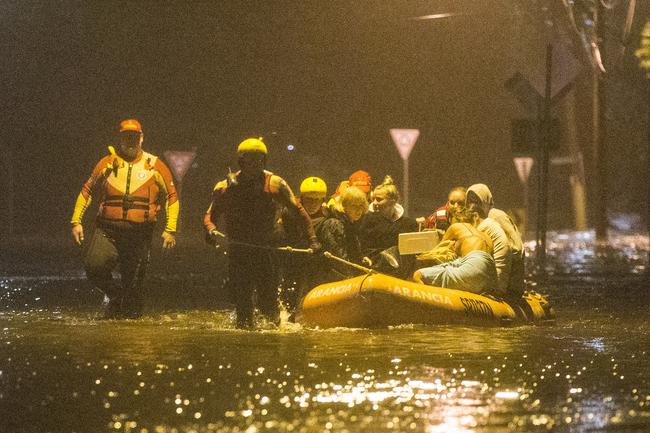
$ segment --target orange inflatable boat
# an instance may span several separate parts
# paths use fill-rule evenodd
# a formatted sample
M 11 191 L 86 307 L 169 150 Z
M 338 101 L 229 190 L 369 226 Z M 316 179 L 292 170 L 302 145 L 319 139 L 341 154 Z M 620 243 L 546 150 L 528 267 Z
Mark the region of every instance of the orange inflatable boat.
M 542 295 L 532 292 L 526 292 L 519 301 L 508 302 L 487 296 L 461 291 L 430 286 L 403 280 L 382 274 L 372 273 L 366 275 L 318 286 L 310 291 L 303 300 L 297 316 L 298 322 L 306 326 L 326 328 L 331 327 L 381 327 L 405 324 L 463 324 L 485 326 L 507 326 L 528 323 L 540 323 L 552 321 L 555 316 L 553 309 Z

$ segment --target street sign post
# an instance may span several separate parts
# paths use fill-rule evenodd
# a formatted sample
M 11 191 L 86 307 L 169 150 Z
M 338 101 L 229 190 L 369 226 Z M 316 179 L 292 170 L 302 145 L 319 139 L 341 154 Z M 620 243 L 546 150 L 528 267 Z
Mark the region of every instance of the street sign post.
M 523 233 L 525 237 L 525 231 L 527 227 L 528 216 L 529 202 L 528 181 L 531 170 L 535 160 L 531 157 L 514 157 L 513 159 L 516 170 L 519 178 L 523 186 L 524 205 L 524 209 L 523 226 L 524 228 Z
M 403 161 L 403 205 L 405 214 L 408 214 L 409 204 L 409 173 L 408 171 L 409 167 L 408 162 L 409 156 L 418 138 L 420 133 L 419 129 L 401 129 L 391 128 L 390 133 L 391 137 Z

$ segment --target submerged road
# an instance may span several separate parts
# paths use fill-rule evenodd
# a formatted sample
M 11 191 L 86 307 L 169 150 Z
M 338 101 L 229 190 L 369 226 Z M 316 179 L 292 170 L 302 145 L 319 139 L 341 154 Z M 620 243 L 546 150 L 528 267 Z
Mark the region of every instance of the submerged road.
M 169 270 L 164 261 L 150 277 L 146 318 L 135 320 L 113 321 L 97 320 L 101 307 L 101 295 L 90 291 L 80 272 L 59 262 L 42 265 L 23 258 L 11 274 L 0 277 L 0 432 L 376 432 L 479 433 L 516 432 L 650 432 L 650 292 L 643 276 L 648 245 L 647 238 L 619 234 L 606 248 L 594 247 L 589 235 L 570 233 L 554 236 L 550 242 L 548 282 L 536 290 L 549 295 L 559 318 L 554 326 L 485 329 L 473 327 L 409 326 L 378 330 L 354 329 L 311 330 L 292 325 L 250 332 L 234 330 L 231 313 L 226 310 L 212 271 Z

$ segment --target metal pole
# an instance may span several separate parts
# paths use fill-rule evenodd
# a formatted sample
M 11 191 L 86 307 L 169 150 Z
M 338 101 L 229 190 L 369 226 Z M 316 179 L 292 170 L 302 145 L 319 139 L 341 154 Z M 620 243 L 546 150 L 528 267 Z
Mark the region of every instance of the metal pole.
M 409 214 L 409 169 L 408 158 L 403 160 L 403 200 L 404 214 L 407 215 Z
M 528 180 L 527 178 L 523 184 L 524 206 L 524 211 L 522 229 L 522 234 L 525 241 L 526 233 L 528 226 L 529 201 L 529 195 Z
M 537 225 L 538 229 L 537 252 L 538 265 L 542 276 L 545 274 L 546 254 L 547 208 L 548 202 L 547 191 L 549 167 L 549 147 L 551 119 L 550 120 L 552 73 L 552 63 L 553 45 L 548 43 L 546 53 L 546 72 L 545 95 L 540 130 L 541 140 L 538 140 L 539 170 L 538 189 L 539 193 L 537 218 L 538 217 Z
M 571 158 L 573 161 L 571 168 L 572 174 L 569 176 L 572 193 L 572 201 L 574 212 L 574 220 L 575 230 L 579 231 L 583 231 L 587 230 L 587 224 L 586 199 L 584 194 L 585 186 L 585 179 L 581 152 L 578 142 L 578 124 L 576 114 L 576 90 L 572 89 L 565 99 L 564 106 L 564 114 L 566 118 L 566 137 L 565 142 L 567 143 Z

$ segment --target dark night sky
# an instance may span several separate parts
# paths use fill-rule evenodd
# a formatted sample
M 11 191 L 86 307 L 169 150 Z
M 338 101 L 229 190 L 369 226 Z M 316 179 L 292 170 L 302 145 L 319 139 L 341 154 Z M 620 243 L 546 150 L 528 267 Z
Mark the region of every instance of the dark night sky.
M 264 136 L 271 149 L 269 168 L 286 178 L 296 190 L 300 179 L 313 174 L 324 177 L 331 189 L 351 172 L 363 167 L 378 181 L 387 173 L 401 183 L 402 163 L 387 134 L 390 127 L 418 127 L 423 132 L 411 156 L 411 208 L 426 211 L 443 201 L 449 187 L 482 181 L 491 186 L 500 208 L 521 207 L 521 188 L 510 157 L 510 119 L 526 115 L 514 97 L 505 90 L 503 82 L 518 70 L 533 75 L 543 70 L 544 41 L 536 13 L 504 0 L 460 1 L 294 1 L 272 2 L 110 1 L 6 1 L 0 7 L 2 58 L 2 142 L 15 152 L 17 231 L 65 231 L 77 191 L 113 139 L 118 120 L 133 116 L 143 121 L 146 148 L 160 156 L 164 150 L 198 148 L 197 166 L 184 179 L 183 213 L 189 228 L 196 228 L 214 182 L 234 163 L 234 147 L 246 135 Z M 643 179 L 646 156 L 641 75 L 627 56 L 611 87 L 624 99 L 611 101 L 613 148 L 617 151 L 611 169 L 627 168 Z M 641 213 L 646 183 L 629 197 L 615 201 L 625 184 L 613 184 L 614 206 Z M 552 206 L 568 207 L 566 173 L 556 172 Z M 409 17 L 455 11 L 464 15 L 432 21 L 413 21 Z M 641 28 L 645 10 L 638 12 L 634 28 Z M 287 143 L 296 145 L 294 153 L 286 150 Z

